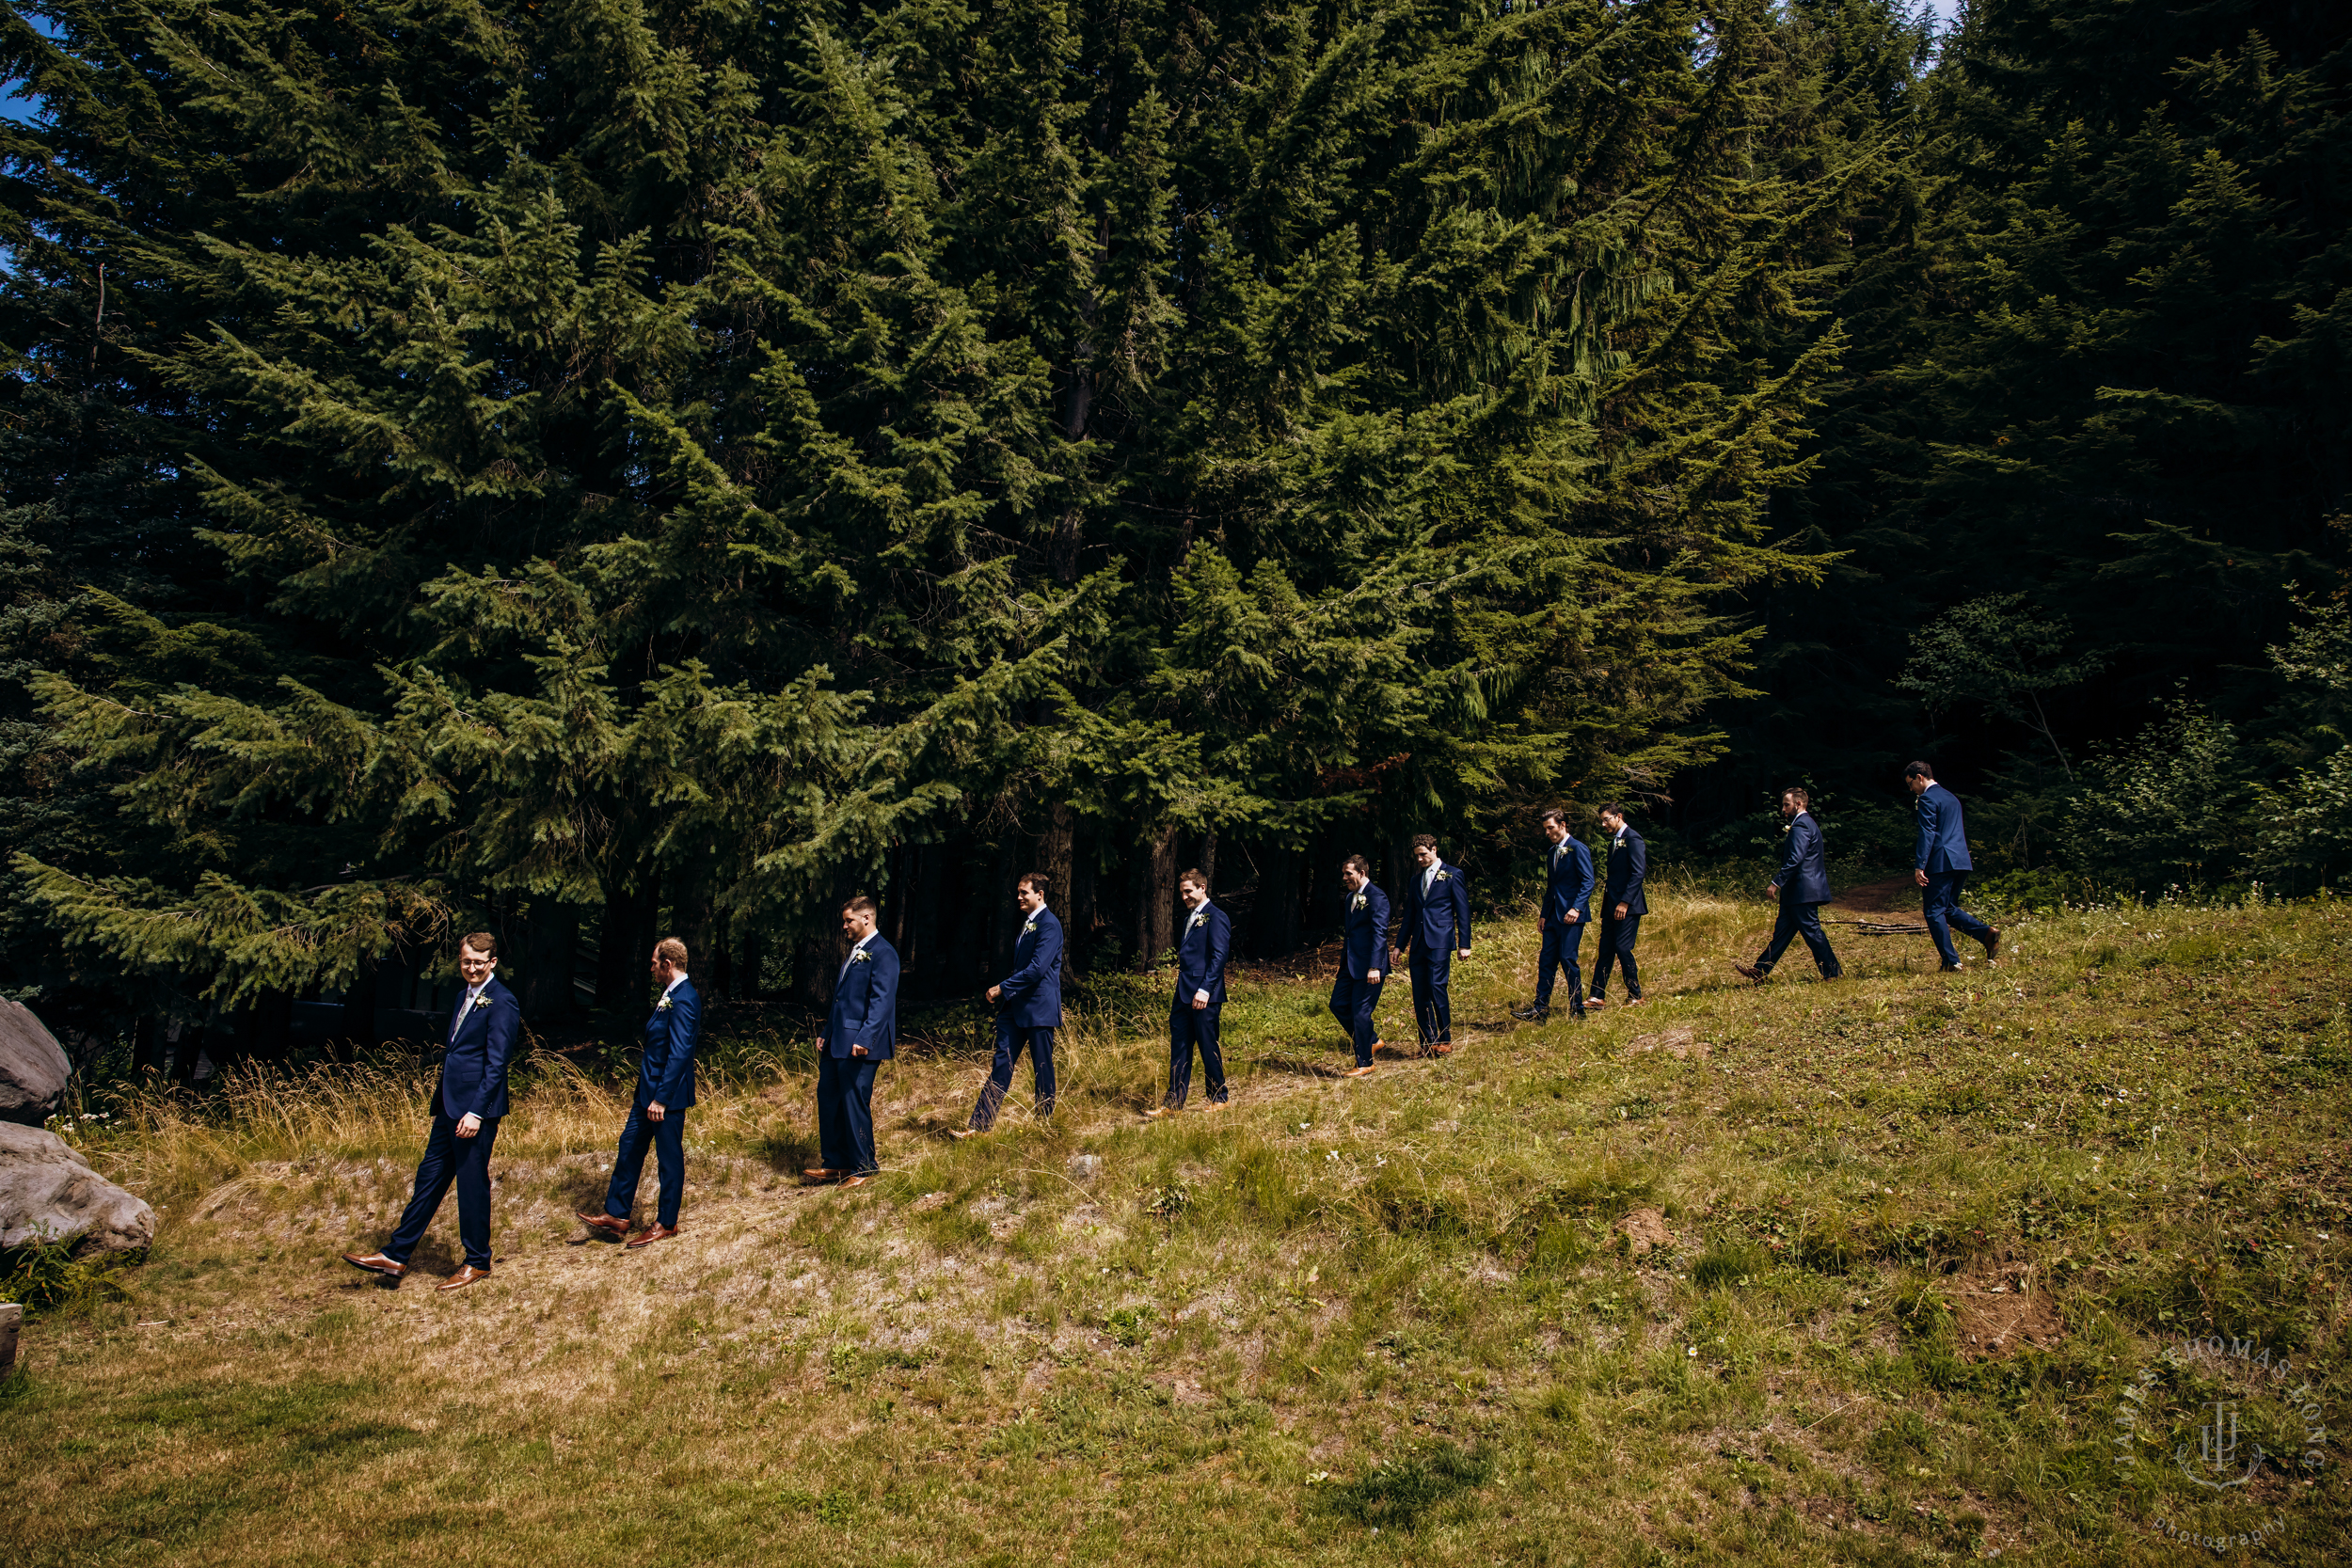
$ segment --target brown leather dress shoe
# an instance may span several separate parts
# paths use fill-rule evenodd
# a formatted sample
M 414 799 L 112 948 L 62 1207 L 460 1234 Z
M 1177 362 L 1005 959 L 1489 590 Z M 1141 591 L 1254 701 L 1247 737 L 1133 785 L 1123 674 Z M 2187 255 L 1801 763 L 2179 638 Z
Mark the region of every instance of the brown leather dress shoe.
M 666 1227 L 657 1224 L 649 1227 L 638 1235 L 629 1239 L 626 1244 L 628 1249 L 637 1249 L 678 1235 L 678 1227 L 675 1226 Z
M 1167 1117 L 1177 1113 L 1178 1107 L 1163 1105 L 1144 1111 L 1142 1115 L 1145 1119 L 1158 1119 Z
M 1762 970 L 1758 966 L 1740 964 L 1735 962 L 1732 966 L 1737 974 L 1758 986 L 1766 984 L 1770 977 L 1770 972 Z
M 364 1255 L 346 1253 L 341 1255 L 343 1261 L 357 1268 L 394 1280 L 402 1278 L 406 1265 L 389 1259 L 380 1252 Z
M 1343 1078 L 1357 1079 L 1373 1074 L 1376 1069 L 1375 1065 L 1367 1064 L 1350 1069 L 1342 1074 Z
M 445 1292 L 459 1290 L 490 1276 L 491 1271 L 487 1268 L 478 1268 L 469 1264 L 465 1264 L 437 1288 L 437 1292 Z
M 1432 1042 L 1426 1047 L 1424 1054 L 1435 1057 L 1448 1056 L 1453 1053 L 1454 1048 L 1451 1042 Z
M 1989 927 L 1990 935 L 1984 943 L 1988 964 L 1996 963 L 2002 934 L 1999 927 Z
M 838 1169 L 820 1167 L 804 1168 L 802 1180 L 803 1185 L 818 1185 L 840 1181 L 846 1173 Z
M 594 1212 L 581 1211 L 576 1212 L 579 1219 L 592 1230 L 614 1240 L 625 1238 L 628 1230 L 627 1221 L 600 1212 Z
M 841 1180 L 838 1184 L 845 1190 L 852 1189 L 868 1183 L 873 1179 L 866 1175 L 851 1175 Z

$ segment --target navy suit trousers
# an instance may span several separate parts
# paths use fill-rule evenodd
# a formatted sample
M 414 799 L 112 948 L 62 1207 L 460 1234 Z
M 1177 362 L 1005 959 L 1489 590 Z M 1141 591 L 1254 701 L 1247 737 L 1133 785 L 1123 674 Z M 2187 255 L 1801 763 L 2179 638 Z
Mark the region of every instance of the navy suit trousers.
M 1952 927 L 1989 946 L 1994 932 L 1990 927 L 1960 907 L 1959 900 L 1968 873 L 1964 872 L 1930 873 L 1923 894 L 1923 914 L 1944 966 L 1956 969 L 1960 961 L 1950 933 Z
M 1587 922 L 1581 918 L 1576 923 L 1549 919 L 1543 928 L 1534 1006 L 1540 1012 L 1548 1012 L 1554 985 L 1556 970 L 1564 970 L 1571 998 L 1571 1011 L 1580 1014 L 1583 1011 L 1580 958 L 1581 942 Z
M 827 1169 L 865 1175 L 878 1170 L 870 1101 L 880 1059 L 868 1057 L 835 1058 L 829 1050 L 819 1053 L 817 1091 L 820 1144 L 820 1164 Z
M 1343 973 L 1336 981 L 1329 1000 L 1329 1010 L 1350 1034 L 1358 1066 L 1367 1066 L 1373 1063 L 1373 1050 L 1377 1038 L 1374 1017 L 1384 982 L 1373 983 Z
M 1622 969 L 1626 989 L 1629 997 L 1639 999 L 1642 995 L 1634 951 L 1642 915 L 1629 912 L 1623 920 L 1604 915 L 1600 928 L 1592 993 L 1596 997 L 1602 997 L 1613 963 Z
M 405 1265 L 410 1259 L 453 1182 L 457 1187 L 460 1236 L 468 1263 L 485 1271 L 491 1266 L 490 1226 L 491 1194 L 487 1168 L 501 1118 L 485 1118 L 471 1139 L 456 1137 L 457 1119 L 437 1110 L 426 1150 L 416 1172 L 411 1199 L 395 1232 L 384 1249 L 384 1255 Z
M 1793 939 L 1801 935 L 1824 978 L 1838 978 L 1843 972 L 1817 915 L 1819 905 L 1784 900 L 1780 905 L 1772 936 L 1755 967 L 1767 974 L 1776 965 Z
M 645 1101 L 634 1103 L 621 1135 L 605 1205 L 607 1214 L 626 1220 L 630 1214 L 647 1150 L 655 1153 L 659 1181 L 658 1224 L 668 1228 L 676 1226 L 684 1177 L 683 1138 L 684 1108 L 666 1108 L 663 1119 L 655 1122 L 645 1115 Z
M 1417 945 L 1406 958 L 1420 1041 L 1424 1048 L 1433 1043 L 1451 1043 L 1450 969 L 1454 957 L 1453 948 L 1429 949 Z
M 1035 1084 L 1034 1114 L 1041 1118 L 1052 1116 L 1056 1098 L 1056 1081 L 1053 1053 L 1056 1030 L 1051 1026 L 1015 1025 L 1008 1009 L 998 1011 L 995 1048 L 991 1073 L 968 1123 L 973 1130 L 984 1132 L 993 1127 L 1009 1087 L 1015 1064 L 1025 1046 L 1031 1055 Z
M 1163 1104 L 1172 1109 L 1182 1108 L 1188 1095 L 1196 1046 L 1206 1081 L 1206 1094 L 1210 1101 L 1222 1104 L 1229 1098 L 1219 1039 L 1221 1003 L 1213 1002 L 1204 1008 L 1196 1009 L 1189 1000 L 1180 998 L 1172 1003 L 1169 1020 L 1170 1067 L 1168 1088 Z

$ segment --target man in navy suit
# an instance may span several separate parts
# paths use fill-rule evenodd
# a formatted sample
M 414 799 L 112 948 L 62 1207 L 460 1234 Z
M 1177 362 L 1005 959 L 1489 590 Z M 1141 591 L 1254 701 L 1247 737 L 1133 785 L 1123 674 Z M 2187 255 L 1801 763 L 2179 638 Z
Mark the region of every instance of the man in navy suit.
M 1220 1014 L 1226 997 L 1225 974 L 1231 947 L 1230 920 L 1223 911 L 1211 901 L 1206 875 L 1197 868 L 1181 873 L 1177 885 L 1188 913 L 1177 945 L 1178 970 L 1169 1020 L 1170 1069 L 1168 1090 L 1162 1105 L 1145 1113 L 1148 1117 L 1163 1117 L 1181 1110 L 1187 1100 L 1196 1046 L 1206 1080 L 1206 1105 L 1212 1110 L 1227 1103 L 1228 1093 L 1220 1047 Z
M 877 930 L 877 905 L 862 894 L 846 902 L 841 911 L 842 930 L 853 945 L 838 973 L 826 1029 L 817 1041 L 818 1067 L 817 1095 L 820 1141 L 820 1165 L 803 1172 L 808 1184 L 838 1182 L 847 1189 L 862 1185 L 878 1171 L 870 1101 L 879 1064 L 895 1053 L 895 1009 L 901 965 L 894 947 Z
M 1391 956 L 1407 965 L 1422 1054 L 1442 1056 L 1451 1053 L 1450 966 L 1455 954 L 1467 959 L 1472 948 L 1468 883 L 1459 867 L 1441 861 L 1433 834 L 1416 834 L 1410 850 L 1417 869 L 1408 876 L 1404 895 L 1399 946 Z
M 1734 965 L 1737 972 L 1759 986 L 1765 983 L 1792 939 L 1801 934 L 1824 980 L 1839 978 L 1843 972 L 1820 925 L 1817 910 L 1831 899 L 1822 834 L 1809 813 L 1809 795 L 1804 789 L 1792 787 L 1782 793 L 1780 809 L 1788 825 L 1783 861 L 1765 892 L 1780 900 L 1772 940 L 1752 966 Z
M 1645 895 L 1646 849 L 1645 840 L 1629 826 L 1623 805 L 1603 806 L 1598 819 L 1611 836 L 1598 949 L 1589 1007 L 1606 1006 L 1605 987 L 1613 963 L 1622 968 L 1628 996 L 1626 1006 L 1640 1006 L 1643 1000 L 1634 953 L 1641 917 L 1647 912 Z
M 593 1230 L 614 1240 L 624 1236 L 648 1149 L 655 1154 L 659 1181 L 657 1220 L 626 1243 L 633 1250 L 675 1236 L 684 1178 L 683 1130 L 686 1111 L 695 1102 L 694 1053 L 699 1040 L 699 996 L 688 978 L 688 950 L 681 940 L 672 936 L 656 944 L 651 962 L 652 978 L 664 988 L 644 1029 L 644 1046 L 630 1113 L 622 1132 L 602 1212 L 578 1215 Z
M 1961 802 L 1936 782 L 1930 764 L 1915 760 L 1906 768 L 1906 784 L 1914 795 L 1918 830 L 1915 849 L 1915 881 L 1923 891 L 1923 916 L 1938 950 L 1943 973 L 1958 972 L 1962 966 L 1949 931 L 1953 927 L 1983 944 L 1988 963 L 1996 959 L 2001 932 L 1959 907 L 1961 892 L 1973 864 L 1968 848 Z
M 1351 1079 L 1366 1076 L 1375 1070 L 1373 1055 L 1378 1042 L 1374 1018 L 1380 993 L 1390 922 L 1390 903 L 1384 893 L 1370 881 L 1368 860 L 1356 854 L 1344 862 L 1341 875 L 1347 902 L 1343 918 L 1343 942 L 1339 973 L 1329 1001 L 1329 1009 L 1350 1034 L 1357 1064 L 1343 1075 Z
M 457 1186 L 460 1235 L 467 1261 L 437 1289 L 453 1291 L 487 1276 L 491 1270 L 489 1163 L 500 1122 L 508 1110 L 508 1069 L 522 1026 L 519 1006 L 512 992 L 495 978 L 495 938 L 478 931 L 462 938 L 458 969 L 467 988 L 454 1006 L 444 1037 L 447 1047 L 434 1101 L 435 1114 L 427 1148 L 416 1173 L 411 1199 L 394 1234 L 380 1251 L 367 1255 L 342 1254 L 345 1262 L 393 1280 L 400 1278 L 451 1184 Z
M 1532 1006 L 1513 1012 L 1521 1021 L 1542 1022 L 1549 1017 L 1556 970 L 1565 970 L 1572 1018 L 1585 1017 L 1579 954 L 1582 932 L 1590 919 L 1589 900 L 1596 885 L 1592 857 L 1586 847 L 1572 837 L 1565 810 L 1554 806 L 1544 813 L 1540 823 L 1549 844 L 1546 865 L 1546 885 L 1539 911 L 1541 943 L 1536 997 Z
M 1044 874 L 1033 871 L 1018 879 L 1015 900 L 1026 919 L 1015 946 L 1013 974 L 987 990 L 987 999 L 997 1006 L 994 1060 L 967 1128 L 955 1132 L 958 1138 L 984 1133 L 993 1127 L 1009 1085 L 1015 1063 L 1025 1046 L 1031 1057 L 1035 1083 L 1035 1115 L 1041 1118 L 1051 1117 L 1057 1096 L 1053 1056 L 1055 1030 L 1061 1024 L 1060 979 L 1065 939 L 1062 925 L 1047 905 L 1051 882 Z

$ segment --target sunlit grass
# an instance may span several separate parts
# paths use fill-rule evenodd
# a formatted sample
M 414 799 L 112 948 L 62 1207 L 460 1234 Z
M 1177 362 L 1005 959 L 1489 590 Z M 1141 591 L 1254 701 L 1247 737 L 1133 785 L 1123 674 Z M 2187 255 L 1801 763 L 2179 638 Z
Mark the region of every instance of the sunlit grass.
M 383 1238 L 422 1138 L 430 1074 L 383 1069 L 234 1083 L 201 1109 L 144 1098 L 86 1130 L 91 1157 L 165 1209 L 160 1243 L 127 1301 L 40 1320 L 26 1335 L 29 1374 L 4 1397 L 20 1500 L 0 1535 L 8 1561 L 341 1562 L 489 1554 L 591 1563 L 654 1549 L 687 1560 L 1647 1562 L 1686 1556 L 1771 1562 L 1920 1561 L 1998 1549 L 2009 1559 L 2175 1562 L 2183 1549 L 2156 1527 L 2225 1516 L 2152 1441 L 2148 1465 L 2115 1464 L 2115 1401 L 2144 1372 L 2159 1377 L 2150 1433 L 2196 1445 L 2197 1402 L 2221 1386 L 2162 1348 L 2209 1331 L 2275 1346 L 2332 1408 L 2352 1407 L 2344 1370 L 2347 915 L 2336 905 L 2106 909 L 2006 921 L 2011 963 L 1940 977 L 1924 939 L 1836 937 L 1851 978 L 1820 985 L 1800 950 L 1762 991 L 1731 974 L 1770 929 L 1764 904 L 1692 892 L 1663 900 L 1643 933 L 1646 1006 L 1531 1029 L 1506 1017 L 1533 990 L 1533 923 L 1493 922 L 1457 974 L 1457 1055 L 1339 1082 L 1348 1053 L 1311 966 L 1263 966 L 1237 984 L 1227 1024 L 1234 1104 L 1147 1126 L 1165 1071 L 1166 977 L 1093 983 L 1064 1045 L 1060 1113 L 1029 1115 L 1025 1063 L 997 1135 L 953 1144 L 986 1067 L 979 1036 L 887 1066 L 877 1096 L 885 1176 L 857 1195 L 792 1187 L 816 1141 L 805 1041 L 733 1054 L 691 1117 L 686 1235 L 643 1255 L 573 1244 L 626 1108 L 615 1086 L 534 1066 L 501 1134 L 497 1274 L 450 1298 L 428 1288 L 455 1259 L 450 1210 L 399 1292 L 374 1291 L 332 1255 Z M 2352 1517 L 2335 1470 L 2264 1479 L 2255 1501 L 2288 1521 L 2271 1560 L 2326 1562 Z M 2042 1338 L 1987 1357 L 1964 1331 L 2016 1279 L 2049 1311 Z M 1383 1005 L 1388 1040 L 1410 1043 L 1403 985 Z

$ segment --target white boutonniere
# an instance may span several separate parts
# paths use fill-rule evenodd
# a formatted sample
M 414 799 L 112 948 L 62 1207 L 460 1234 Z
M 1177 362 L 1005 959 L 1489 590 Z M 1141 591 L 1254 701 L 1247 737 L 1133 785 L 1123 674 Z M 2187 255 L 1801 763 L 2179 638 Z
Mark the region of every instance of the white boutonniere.
M 1363 894 L 1359 893 L 1354 896 L 1351 908 L 1355 910 L 1361 910 L 1367 907 L 1367 898 Z
M 871 954 L 867 949 L 861 947 L 851 953 L 850 961 L 853 963 L 860 962 L 871 962 Z
M 1204 923 L 1205 916 L 1202 912 L 1195 911 L 1190 917 L 1187 923 L 1187 930 L 1199 927 Z
M 671 997 L 666 993 L 656 1003 L 656 1011 L 659 1012 L 671 1010 L 673 1006 Z
M 1440 870 L 1436 873 L 1434 879 L 1434 882 L 1444 882 L 1450 879 L 1447 872 Z
M 478 993 L 474 999 L 472 1006 L 476 1008 L 485 1008 L 490 1006 L 492 1000 L 484 993 Z
M 1021 935 L 1025 936 L 1032 934 L 1038 929 L 1036 921 L 1032 919 L 1024 926 Z

